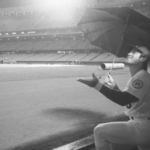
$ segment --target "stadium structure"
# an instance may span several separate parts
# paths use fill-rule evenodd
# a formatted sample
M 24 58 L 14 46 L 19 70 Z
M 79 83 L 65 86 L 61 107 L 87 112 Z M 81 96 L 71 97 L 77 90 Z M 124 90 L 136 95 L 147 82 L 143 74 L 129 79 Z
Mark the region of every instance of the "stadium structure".
M 37 4 L 37 0 L 26 0 L 27 4 L 21 3 L 14 5 L 10 5 L 0 4 L 0 63 L 3 64 L 78 64 L 87 64 L 98 65 L 102 62 L 112 62 L 115 56 L 107 52 L 103 49 L 92 45 L 85 37 L 83 33 L 77 26 L 77 24 L 82 17 L 84 13 L 87 8 L 108 7 L 112 6 L 119 7 L 125 6 L 130 7 L 134 9 L 144 15 L 150 17 L 150 4 L 149 0 L 75 0 L 74 2 L 70 0 L 66 0 L 68 4 L 64 3 L 59 0 L 44 0 L 48 3 L 44 4 L 41 3 Z M 90 150 L 94 150 L 93 137 L 88 137 L 80 141 L 76 141 L 71 144 L 69 143 L 68 145 L 62 146 L 62 149 L 67 149 L 69 147 L 73 149 L 84 150 L 82 149 Z M 60 146 L 57 150 L 61 150 Z M 120 60 L 118 57 L 118 63 Z
M 0 9 L 0 63 L 30 63 L 28 64 L 36 63 L 41 63 L 56 64 L 60 63 L 75 64 L 98 64 L 102 61 L 109 62 L 113 60 L 114 56 L 111 54 L 107 53 L 102 49 L 98 47 L 91 45 L 89 41 L 86 38 L 85 40 L 83 32 L 77 27 L 77 24 L 85 12 L 86 8 L 95 7 L 114 6 L 121 6 L 121 4 L 128 5 L 131 7 L 134 7 L 127 1 L 129 3 L 123 3 L 123 1 L 110 1 L 84 1 L 84 3 L 80 1 L 76 1 L 76 3 L 72 3 L 68 1 L 69 5 L 68 4 L 66 8 L 66 4 L 63 5 L 59 2 L 55 1 L 55 3 L 51 1 L 49 2 L 49 6 L 41 4 L 20 6 L 3 8 Z M 141 1 L 139 5 L 134 5 L 137 10 L 140 8 L 140 11 L 149 17 L 149 11 L 141 5 L 147 5 Z

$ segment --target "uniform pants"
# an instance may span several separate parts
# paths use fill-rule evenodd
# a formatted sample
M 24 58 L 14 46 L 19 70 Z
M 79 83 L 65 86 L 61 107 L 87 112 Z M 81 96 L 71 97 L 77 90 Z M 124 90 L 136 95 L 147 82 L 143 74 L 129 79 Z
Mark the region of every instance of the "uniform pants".
M 95 147 L 96 145 L 97 149 L 104 150 L 111 150 L 111 144 L 118 144 L 125 145 L 138 146 L 139 150 L 150 150 L 150 120 L 149 120 L 146 118 L 134 118 L 134 120 L 130 120 L 126 122 L 113 122 L 100 124 L 94 128 L 94 133 Z

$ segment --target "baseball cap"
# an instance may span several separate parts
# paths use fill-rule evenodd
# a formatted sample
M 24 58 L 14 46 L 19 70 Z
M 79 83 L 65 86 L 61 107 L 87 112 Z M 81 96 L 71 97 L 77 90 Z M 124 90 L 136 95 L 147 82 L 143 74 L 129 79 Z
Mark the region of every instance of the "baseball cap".
M 150 61 L 150 51 L 147 47 L 143 46 L 138 46 L 130 45 L 128 46 L 132 49 L 130 50 L 134 49 L 140 51 L 143 55 L 147 57 L 147 61 Z

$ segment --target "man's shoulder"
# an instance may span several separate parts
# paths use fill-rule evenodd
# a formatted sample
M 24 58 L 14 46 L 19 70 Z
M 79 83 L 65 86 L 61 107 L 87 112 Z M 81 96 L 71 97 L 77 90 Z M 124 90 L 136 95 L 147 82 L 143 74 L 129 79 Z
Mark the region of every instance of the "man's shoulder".
M 137 83 L 144 86 L 144 85 L 148 87 L 150 87 L 150 73 L 148 71 L 144 70 L 141 70 L 133 77 L 131 82 L 133 83 L 131 84 L 136 83 Z
M 146 78 L 144 77 L 149 78 L 150 78 L 150 73 L 148 71 L 144 70 L 140 70 L 136 75 L 138 77 Z
M 135 80 L 139 80 L 143 82 L 144 83 L 148 84 L 150 87 L 150 73 L 145 70 L 141 70 L 135 74 L 136 75 L 132 77 L 131 82 L 134 82 Z

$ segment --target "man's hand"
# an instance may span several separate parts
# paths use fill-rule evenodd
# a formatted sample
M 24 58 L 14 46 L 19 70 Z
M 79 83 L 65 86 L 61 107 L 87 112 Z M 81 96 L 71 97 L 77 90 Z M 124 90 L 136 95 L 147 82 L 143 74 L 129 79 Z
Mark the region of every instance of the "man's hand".
M 79 78 L 76 80 L 91 87 L 95 87 L 96 85 L 99 81 L 99 79 L 95 76 L 94 72 L 92 75 L 92 79 L 83 79 Z
M 119 89 L 117 85 L 114 80 L 110 74 L 111 73 L 107 73 L 105 77 L 104 84 L 108 87 L 112 89 L 120 90 Z

